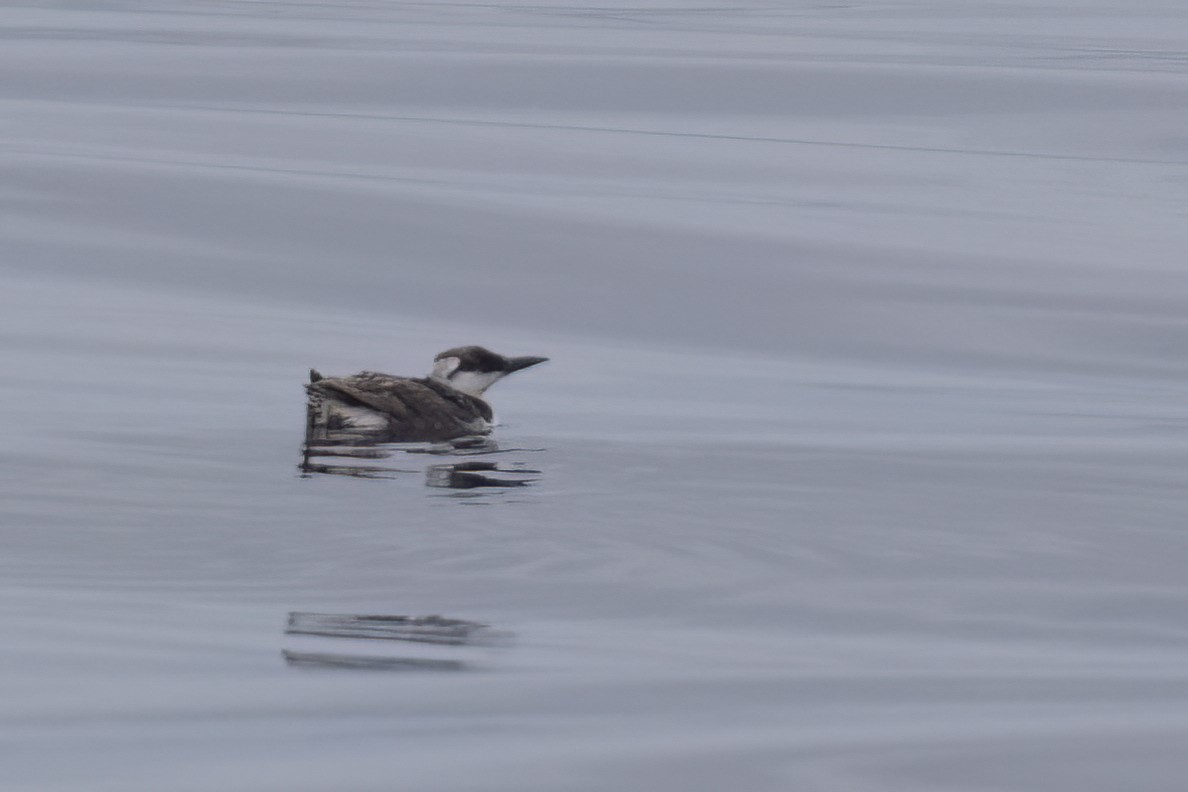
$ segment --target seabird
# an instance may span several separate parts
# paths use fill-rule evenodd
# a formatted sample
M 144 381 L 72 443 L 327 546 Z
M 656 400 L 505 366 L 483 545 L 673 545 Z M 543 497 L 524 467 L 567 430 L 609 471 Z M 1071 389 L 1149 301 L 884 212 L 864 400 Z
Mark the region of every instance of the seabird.
M 325 377 L 313 369 L 309 370 L 307 442 L 437 442 L 465 436 L 489 434 L 494 416 L 491 407 L 482 397 L 487 388 L 506 375 L 546 361 L 544 357 L 504 357 L 479 346 L 465 346 L 447 350 L 437 355 L 430 375 L 425 378 L 401 377 L 370 371 L 344 377 Z

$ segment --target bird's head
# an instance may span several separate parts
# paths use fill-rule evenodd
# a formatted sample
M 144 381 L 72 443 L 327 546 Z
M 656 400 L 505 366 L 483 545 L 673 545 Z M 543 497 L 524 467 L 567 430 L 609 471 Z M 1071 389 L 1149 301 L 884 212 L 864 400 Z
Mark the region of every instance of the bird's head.
M 506 375 L 548 360 L 543 357 L 505 357 L 478 346 L 465 346 L 444 351 L 436 356 L 431 378 L 447 383 L 458 390 L 480 398 L 487 388 Z

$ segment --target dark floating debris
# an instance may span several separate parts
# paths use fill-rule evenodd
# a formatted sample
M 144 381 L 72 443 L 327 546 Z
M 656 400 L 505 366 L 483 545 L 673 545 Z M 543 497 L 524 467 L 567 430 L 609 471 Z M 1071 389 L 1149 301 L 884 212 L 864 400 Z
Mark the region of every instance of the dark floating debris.
M 281 650 L 286 663 L 291 667 L 325 669 L 396 671 L 464 671 L 469 666 L 461 661 L 425 658 L 394 657 L 300 652 Z
M 363 615 L 289 612 L 286 634 L 311 635 L 334 637 L 393 640 L 452 645 L 493 644 L 504 643 L 510 639 L 510 633 L 494 630 L 484 624 L 434 615 L 419 617 L 391 615 Z

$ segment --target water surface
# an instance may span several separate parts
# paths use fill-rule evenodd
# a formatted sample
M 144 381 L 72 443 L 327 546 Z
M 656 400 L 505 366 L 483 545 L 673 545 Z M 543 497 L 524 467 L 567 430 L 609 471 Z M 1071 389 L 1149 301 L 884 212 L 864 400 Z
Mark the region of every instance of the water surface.
M 1176 790 L 1188 769 L 1188 635 L 1184 485 L 1188 432 L 1185 410 L 1186 88 L 1178 3 L 1056 0 L 1036 5 L 949 3 L 700 7 L 661 2 L 619 8 L 552 5 L 24 2 L 0 10 L 0 324 L 4 364 L 0 497 L 0 697 L 6 785 L 15 790 L 660 790 Z M 436 351 L 467 342 L 552 360 L 494 387 L 499 466 L 532 472 L 529 487 L 430 488 L 431 468 L 477 458 L 395 453 L 383 478 L 300 473 L 306 369 L 424 374 Z M 515 636 L 489 645 L 429 646 L 283 634 L 288 611 L 429 615 L 475 620 Z M 332 669 L 325 656 L 388 659 Z

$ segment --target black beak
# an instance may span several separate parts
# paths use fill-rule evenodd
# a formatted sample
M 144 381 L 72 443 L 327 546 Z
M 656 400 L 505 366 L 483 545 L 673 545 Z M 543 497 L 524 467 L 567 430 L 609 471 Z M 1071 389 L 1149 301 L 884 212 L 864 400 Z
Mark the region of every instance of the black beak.
M 516 357 L 506 359 L 506 363 L 504 369 L 505 373 L 509 374 L 547 361 L 549 358 L 539 357 L 525 356 L 527 357 Z

